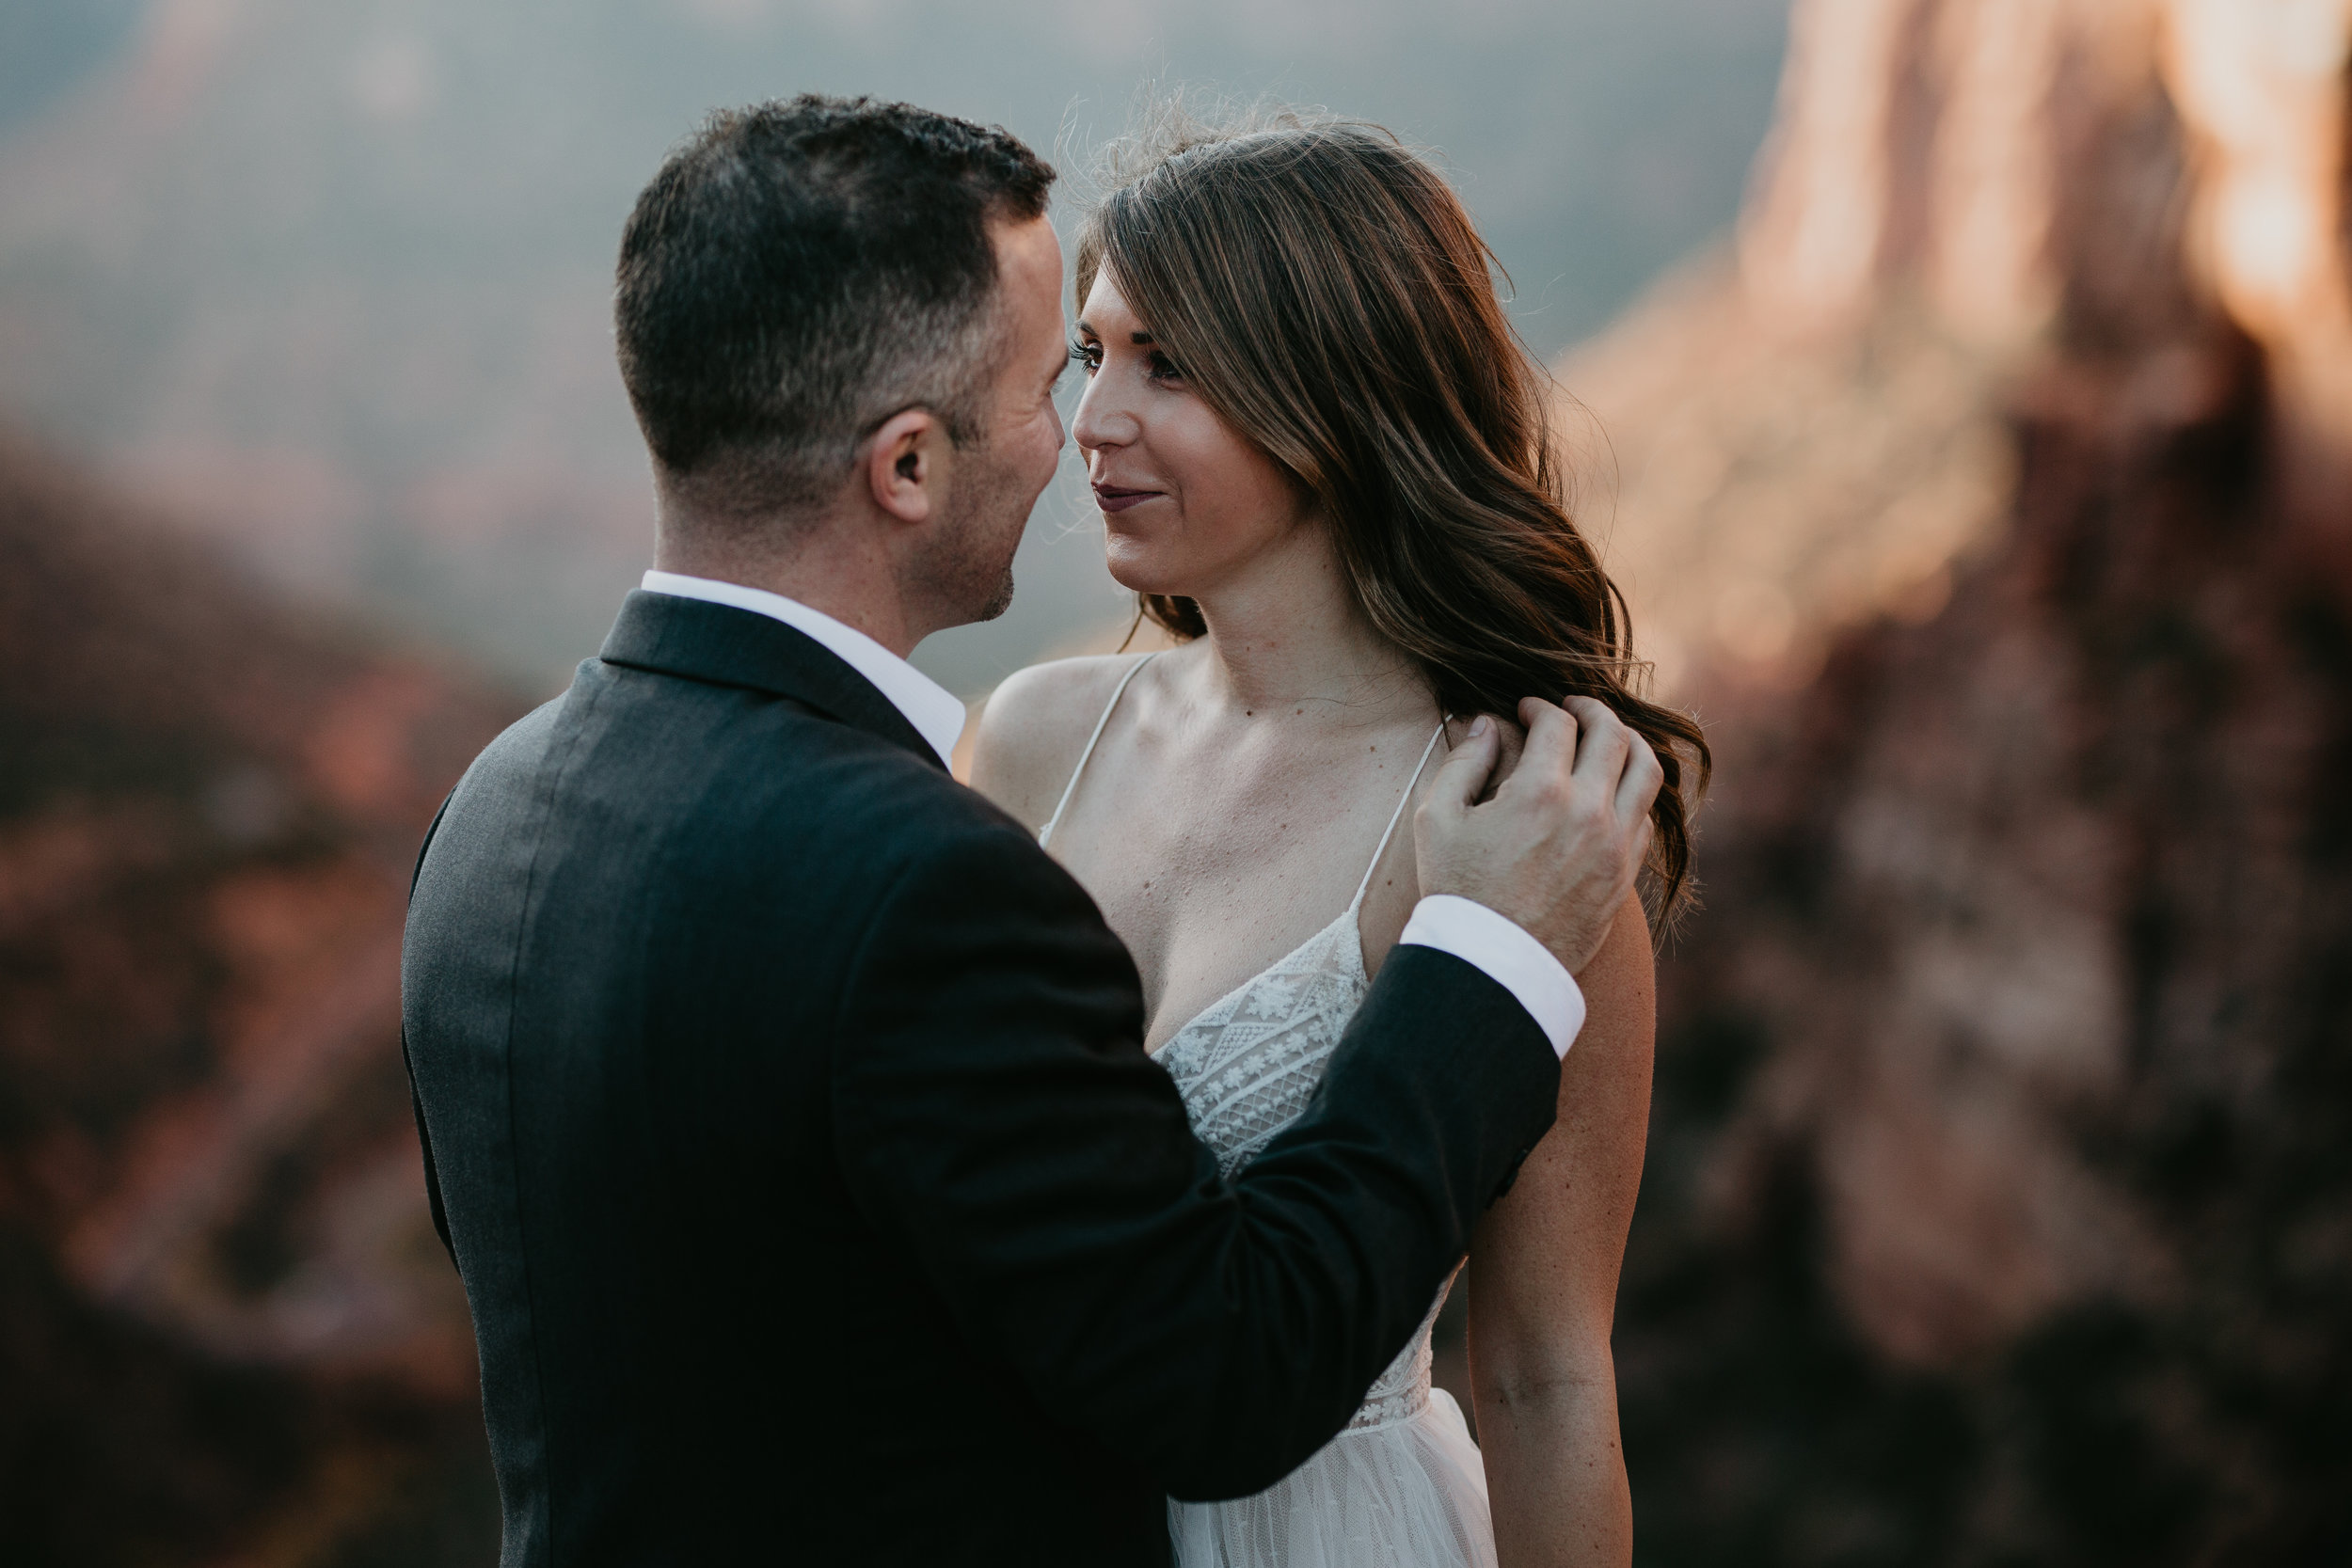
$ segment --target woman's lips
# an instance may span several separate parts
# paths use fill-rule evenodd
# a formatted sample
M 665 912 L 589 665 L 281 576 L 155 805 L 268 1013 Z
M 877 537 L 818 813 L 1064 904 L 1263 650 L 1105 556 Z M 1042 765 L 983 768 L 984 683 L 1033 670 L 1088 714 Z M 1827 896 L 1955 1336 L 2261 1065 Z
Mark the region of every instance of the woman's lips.
M 1099 484 L 1092 486 L 1100 510 L 1107 514 L 1122 512 L 1146 500 L 1159 497 L 1163 493 L 1146 490 L 1131 490 Z

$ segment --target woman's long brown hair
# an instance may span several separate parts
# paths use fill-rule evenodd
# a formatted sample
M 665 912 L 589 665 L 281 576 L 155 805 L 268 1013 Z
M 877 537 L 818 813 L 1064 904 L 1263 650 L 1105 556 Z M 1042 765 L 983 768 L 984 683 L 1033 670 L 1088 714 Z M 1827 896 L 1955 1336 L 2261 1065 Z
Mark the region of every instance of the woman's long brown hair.
M 1375 629 L 1415 660 L 1446 712 L 1510 714 L 1520 697 L 1586 695 L 1606 704 L 1651 744 L 1666 775 L 1656 802 L 1650 867 L 1661 929 L 1690 891 L 1690 812 L 1706 784 L 1711 753 L 1690 715 L 1645 700 L 1624 598 L 1568 513 L 1549 411 L 1550 382 L 1510 325 L 1494 283 L 1494 259 L 1459 198 L 1432 166 L 1378 126 L 1279 114 L 1254 129 L 1209 130 L 1169 107 L 1154 131 L 1113 146 L 1103 193 L 1080 232 L 1074 284 L 1080 309 L 1103 268 L 1208 404 L 1316 498 L 1356 600 Z M 1207 630 L 1189 598 L 1145 594 L 1140 610 L 1181 640 Z

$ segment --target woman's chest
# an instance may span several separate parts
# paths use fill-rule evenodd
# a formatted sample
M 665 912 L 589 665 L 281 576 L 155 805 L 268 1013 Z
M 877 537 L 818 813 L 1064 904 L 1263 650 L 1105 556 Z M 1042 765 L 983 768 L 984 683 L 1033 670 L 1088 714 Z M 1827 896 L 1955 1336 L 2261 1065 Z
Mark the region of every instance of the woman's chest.
M 1094 811 L 1068 823 L 1053 846 L 1087 887 L 1136 961 L 1152 1020 L 1149 1043 L 1158 1047 L 1183 1022 L 1325 929 L 1348 911 L 1403 795 L 1404 768 L 1359 765 L 1352 777 L 1334 768 L 1313 770 L 1124 769 L 1106 781 Z M 1383 860 L 1410 863 L 1409 837 Z M 1344 953 L 1359 974 L 1363 951 L 1359 944 Z M 1355 922 L 1346 922 L 1345 943 L 1359 942 Z M 1386 920 L 1386 900 L 1374 911 Z

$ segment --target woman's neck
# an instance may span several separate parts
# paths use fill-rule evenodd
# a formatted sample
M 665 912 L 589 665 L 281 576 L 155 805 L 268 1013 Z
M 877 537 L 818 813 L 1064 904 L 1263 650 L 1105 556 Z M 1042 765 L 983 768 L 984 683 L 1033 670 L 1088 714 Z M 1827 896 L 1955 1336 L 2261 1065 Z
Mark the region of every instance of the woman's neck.
M 1207 626 L 1205 668 L 1216 699 L 1248 717 L 1343 705 L 1359 723 L 1420 713 L 1431 706 L 1426 685 L 1410 661 L 1371 626 L 1356 605 L 1326 530 L 1303 523 L 1284 542 L 1196 598 Z

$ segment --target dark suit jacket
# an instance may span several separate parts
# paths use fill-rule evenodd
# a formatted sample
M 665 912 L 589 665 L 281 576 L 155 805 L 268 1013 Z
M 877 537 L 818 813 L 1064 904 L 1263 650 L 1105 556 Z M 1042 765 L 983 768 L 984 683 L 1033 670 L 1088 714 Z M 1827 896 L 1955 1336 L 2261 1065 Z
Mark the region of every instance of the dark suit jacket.
M 1306 1117 L 1230 1183 L 1192 1136 L 1172 1082 L 1139 1048 L 1144 1015 L 1133 963 L 1084 893 L 1015 822 L 953 782 L 899 712 L 846 664 L 798 631 L 747 610 L 639 593 L 568 690 L 495 740 L 457 785 L 421 857 L 404 957 L 405 1031 L 437 1218 L 464 1278 L 474 1322 L 509 1566 L 672 1563 L 1144 1564 L 1166 1560 L 1164 1493 L 1202 1499 L 1263 1490 L 1328 1440 L 1416 1326 L 1479 1216 L 1551 1120 L 1558 1064 L 1536 1025 L 1504 989 L 1452 956 L 1403 946 L 1387 962 Z

